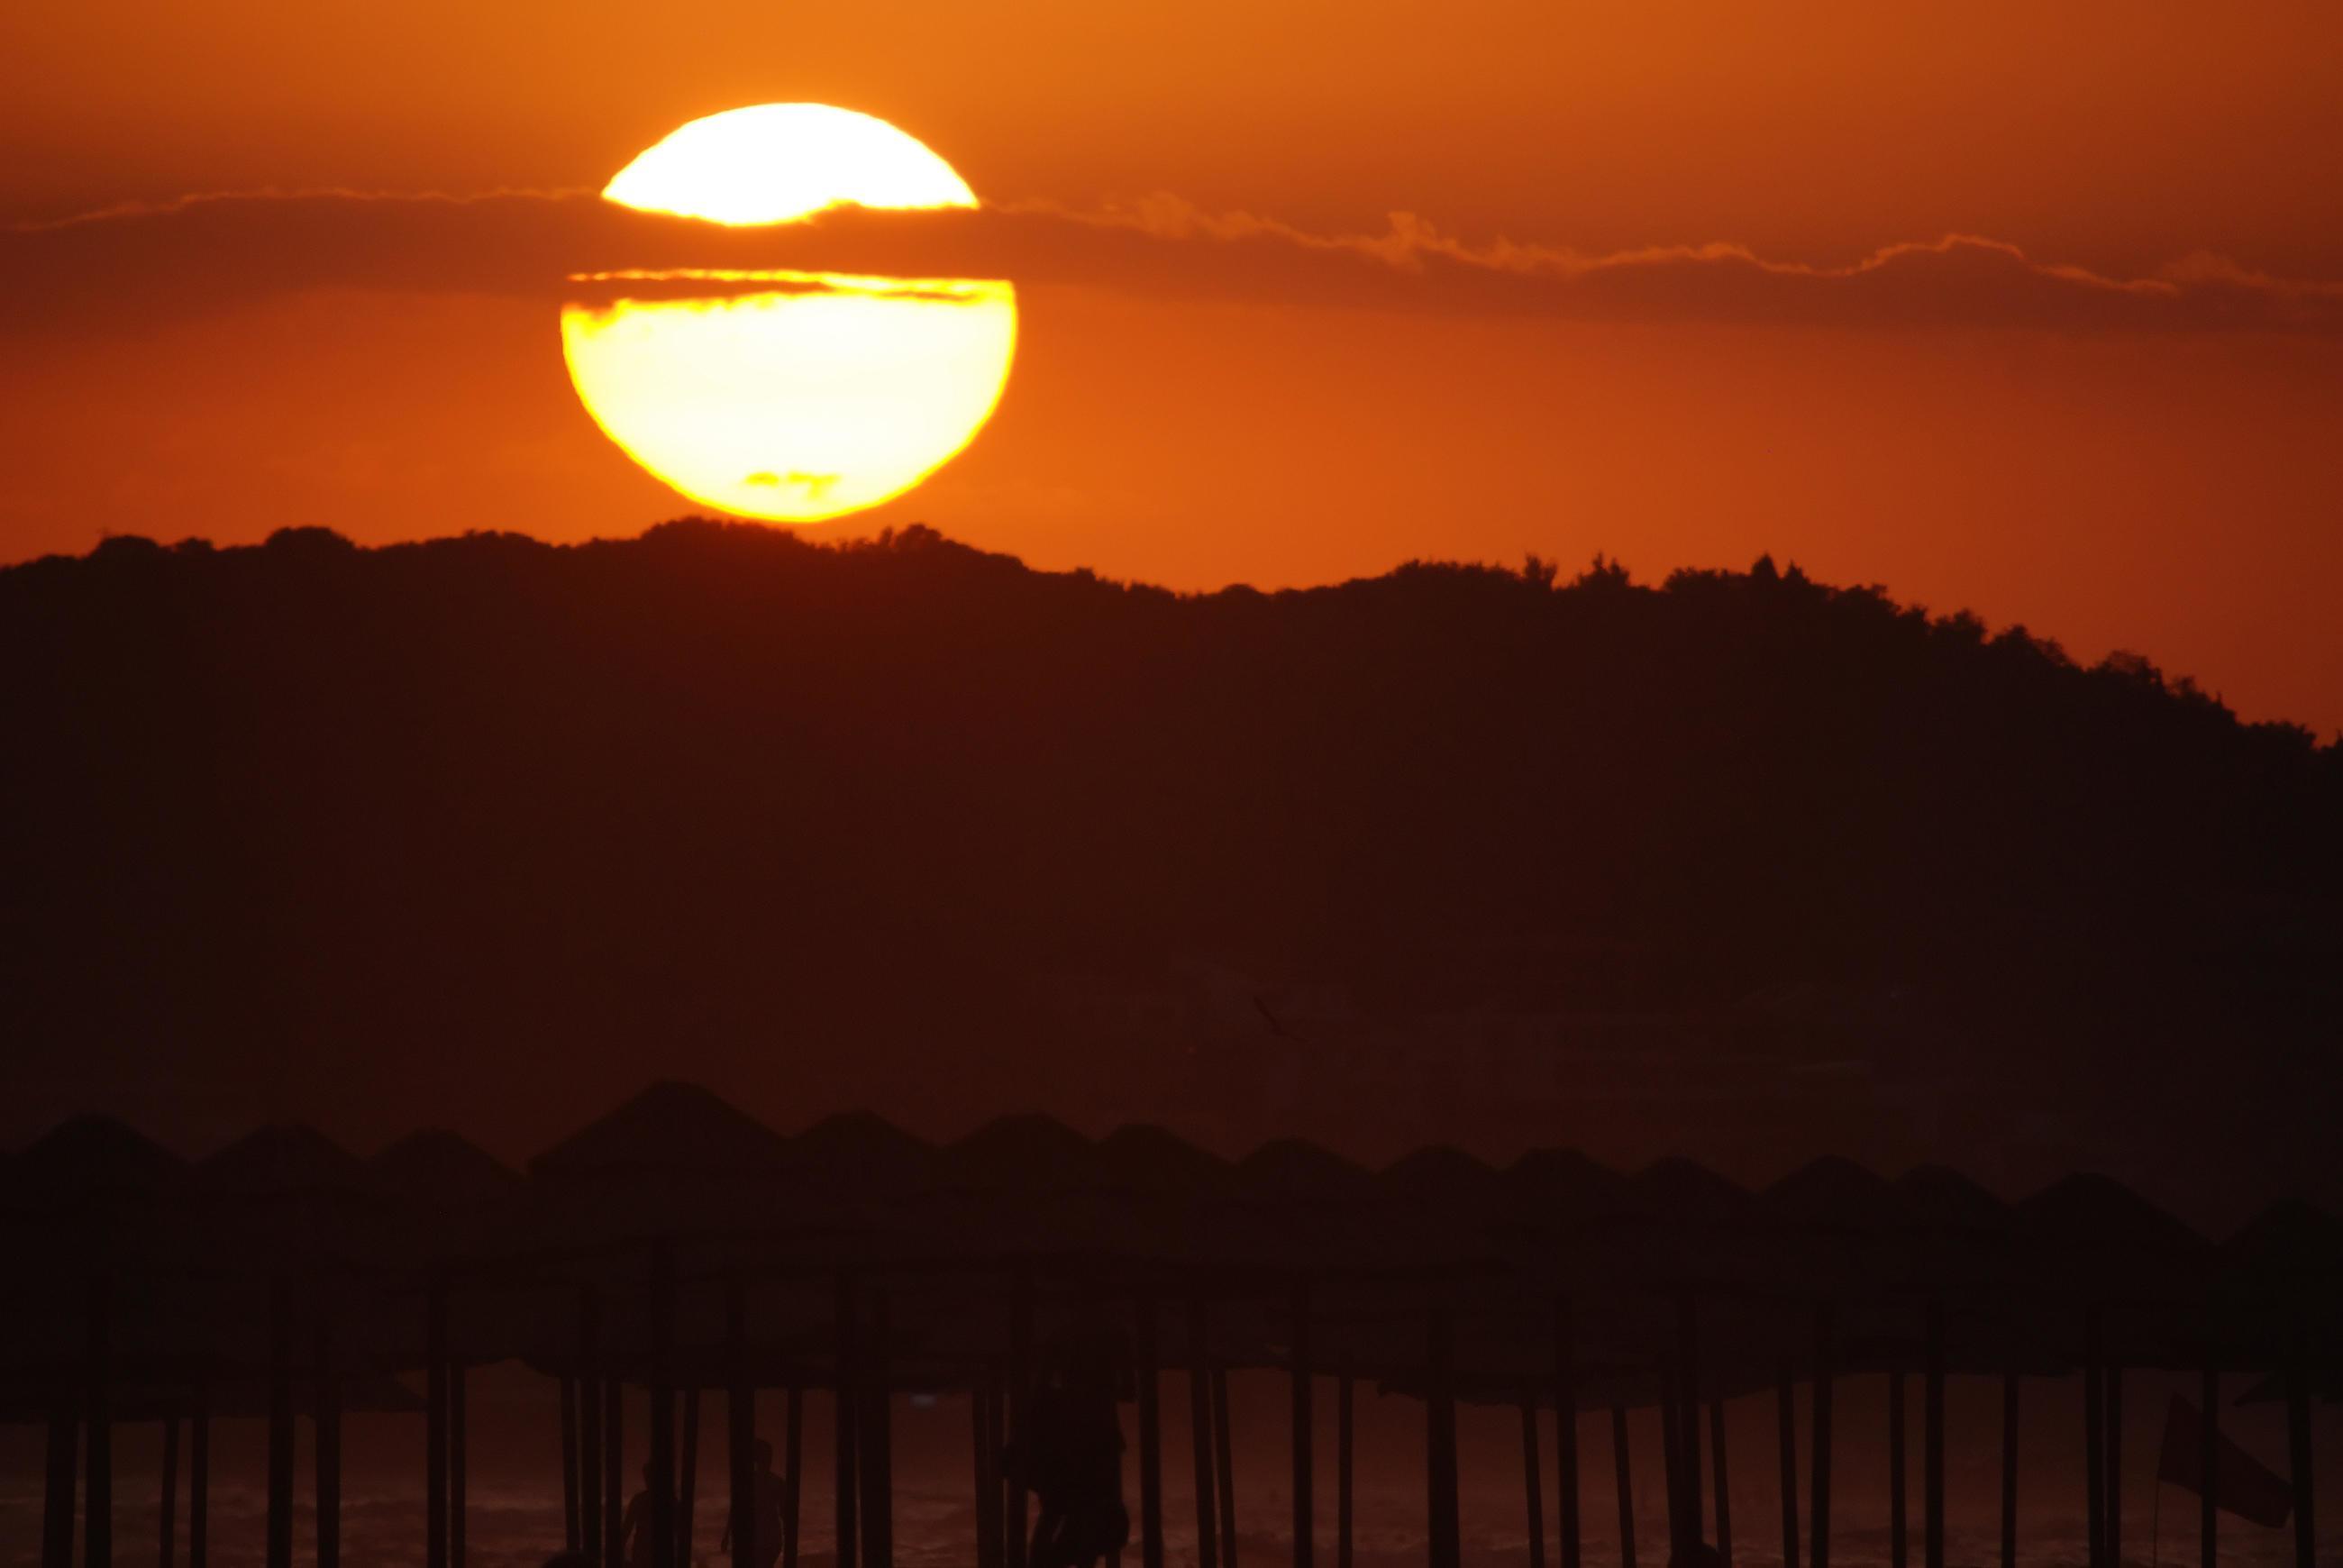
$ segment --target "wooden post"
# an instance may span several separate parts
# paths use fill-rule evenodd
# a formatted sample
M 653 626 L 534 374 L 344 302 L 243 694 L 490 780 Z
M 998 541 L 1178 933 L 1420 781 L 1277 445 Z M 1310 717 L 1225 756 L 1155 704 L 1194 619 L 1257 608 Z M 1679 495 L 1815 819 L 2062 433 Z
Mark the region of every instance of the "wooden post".
M 860 1522 L 865 1568 L 893 1568 L 891 1441 L 891 1381 L 889 1303 L 884 1292 L 873 1292 L 869 1317 L 867 1340 L 858 1333 L 857 1377 L 861 1386 L 857 1419 L 860 1440 L 862 1516 Z
M 443 1282 L 435 1275 L 427 1285 L 425 1362 L 427 1387 L 426 1435 L 426 1560 L 427 1568 L 448 1568 L 448 1398 L 446 1295 Z
M 2084 1333 L 2084 1383 L 2087 1552 L 2089 1568 L 2109 1568 L 2105 1550 L 2106 1469 L 2104 1442 L 2105 1396 L 2099 1349 L 2100 1320 L 2097 1307 L 2086 1309 Z
M 798 1568 L 800 1532 L 802 1482 L 803 1388 L 794 1380 L 787 1387 L 785 1406 L 781 1568 Z
M 559 1381 L 559 1436 L 564 1508 L 565 1549 L 574 1553 L 580 1550 L 578 1378 L 565 1374 Z
M 1699 1437 L 1701 1403 L 1698 1346 L 1698 1303 L 1695 1294 L 1688 1290 L 1680 1294 L 1678 1307 L 1679 1331 L 1678 1336 L 1679 1396 L 1682 1402 L 1678 1422 L 1681 1449 L 1681 1505 L 1683 1509 L 1683 1543 L 1687 1549 L 1699 1545 L 1703 1538 L 1703 1487 Z
M 2083 1310 L 2083 1517 L 2087 1533 L 2089 1568 L 2108 1568 L 2107 1562 L 2107 1396 L 2099 1372 L 2099 1307 Z
M 1733 1553 L 1725 1402 L 1721 1393 L 1712 1393 L 1709 1411 L 1712 1459 L 1715 1545 L 1722 1568 L 1732 1568 Z
M 1448 1311 L 1443 1306 L 1430 1312 L 1427 1334 L 1427 1487 L 1428 1553 L 1430 1568 L 1459 1568 L 1461 1562 L 1461 1533 L 1454 1403 L 1452 1382 L 1453 1328 Z
M 174 1413 L 164 1421 L 162 1470 L 158 1526 L 158 1561 L 161 1568 L 176 1568 L 176 1542 L 180 1441 L 180 1419 Z
M 679 1452 L 679 1477 L 678 1486 L 677 1563 L 685 1568 L 691 1564 L 695 1533 L 701 1390 L 695 1384 L 683 1390 Z
M 755 1392 L 750 1374 L 747 1324 L 745 1282 L 736 1277 L 726 1282 L 727 1406 L 728 1515 L 732 1568 L 759 1568 L 758 1533 L 759 1513 L 757 1492 L 759 1483 L 754 1455 L 756 1440 Z
M 1353 1568 L 1355 1551 L 1355 1494 L 1354 1379 L 1345 1357 L 1337 1382 L 1337 1568 Z
M 1578 1430 L 1574 1351 L 1574 1327 L 1570 1302 L 1556 1300 L 1554 1315 L 1554 1403 L 1556 1417 L 1557 1512 L 1560 1568 L 1583 1568 Z
M 626 1465 L 624 1379 L 615 1369 L 603 1379 L 602 1521 L 601 1529 L 605 1568 L 620 1568 L 627 1561 L 624 1535 L 624 1518 L 628 1499 L 628 1480 Z
M 316 1326 L 314 1366 L 314 1477 L 317 1568 L 339 1568 L 341 1538 L 341 1390 L 335 1357 L 331 1322 L 321 1311 Z
M 77 1477 L 78 1422 L 72 1406 L 62 1393 L 53 1401 L 48 1425 L 43 1524 L 42 1568 L 72 1568 Z
M 1295 1281 L 1290 1303 L 1290 1383 L 1292 1516 L 1292 1543 L 1293 1568 L 1312 1568 L 1314 1517 L 1314 1430 L 1313 1374 L 1311 1342 L 1312 1310 L 1309 1282 L 1306 1278 Z
M 1665 1493 L 1669 1568 L 1685 1562 L 1686 1537 L 1684 1526 L 1681 1412 L 1681 1399 L 1676 1373 L 1672 1368 L 1663 1371 L 1659 1411 L 1662 1432 L 1663 1482 Z
M 1798 1568 L 1799 1543 L 1795 1399 L 1793 1366 L 1785 1361 L 1777 1369 L 1777 1456 L 1783 1551 L 1783 1568 Z
M 2105 1558 L 2108 1568 L 2122 1568 L 2122 1541 L 2124 1369 L 2119 1362 L 2108 1362 L 2104 1371 L 2107 1402 L 2105 1446 L 2107 1498 L 2105 1519 Z
M 977 1568 L 1000 1568 L 1002 1551 L 1000 1514 L 1000 1488 L 996 1470 L 991 1406 L 995 1394 L 995 1378 L 990 1363 L 971 1376 L 970 1390 L 971 1462 L 974 1493 Z
M 468 1370 L 461 1358 L 451 1353 L 447 1372 L 447 1446 L 449 1472 L 447 1481 L 447 1558 L 450 1568 L 466 1568 L 468 1553 Z
M 1887 1375 L 1886 1402 L 1890 1568 L 1908 1568 L 1907 1536 L 1906 1431 L 1908 1423 L 1906 1404 L 1905 1372 L 1900 1365 L 1890 1369 Z
M 993 1490 L 990 1497 L 993 1517 L 994 1568 L 1007 1568 L 1007 1451 L 1009 1443 L 1008 1421 L 1009 1391 L 1003 1365 L 996 1364 L 990 1367 L 990 1397 L 988 1416 L 988 1437 Z
M 1228 1377 L 1225 1368 L 1215 1365 L 1212 1373 L 1215 1459 L 1215 1483 L 1220 1515 L 1220 1553 L 1222 1568 L 1238 1568 L 1236 1512 Z
M 2217 1352 L 2216 1346 L 2208 1343 L 2207 1362 L 2201 1372 L 2200 1396 L 2202 1411 L 2200 1429 L 2199 1474 L 2206 1483 L 2200 1486 L 2199 1536 L 2200 1568 L 2216 1568 L 2217 1550 L 2217 1483 L 2218 1468 L 2220 1373 L 2213 1359 Z
M 2308 1380 L 2306 1372 L 2302 1330 L 2298 1324 L 2285 1377 L 2288 1425 L 2289 1470 L 2292 1491 L 2297 1568 L 2316 1568 L 2315 1486 Z
M 2020 1375 L 2014 1371 L 2004 1372 L 2001 1469 L 2000 1528 L 2001 1568 L 2016 1568 L 2017 1526 L 2020 1392 Z
M 654 1568 L 674 1568 L 677 1531 L 675 1386 L 673 1359 L 675 1312 L 674 1256 L 672 1244 L 663 1240 L 653 1245 L 649 1262 L 649 1507 L 638 1528 L 649 1533 L 649 1560 Z
M 1190 1299 L 1188 1310 L 1189 1389 L 1192 1478 L 1195 1502 L 1197 1568 L 1216 1568 L 1218 1556 L 1215 1459 L 1216 1448 L 1212 1437 L 1212 1412 L 1209 1310 L 1201 1295 Z
M 207 1568 L 208 1539 L 209 1447 L 210 1426 L 208 1387 L 198 1381 L 190 1419 L 189 1445 L 188 1568 Z
M 1027 1452 L 1031 1442 L 1031 1420 L 1032 1364 L 1032 1282 L 1030 1269 L 1021 1265 L 1012 1276 L 1010 1315 L 1009 1440 L 1007 1446 L 1007 1568 L 1027 1568 L 1029 1531 L 1029 1476 Z M 842 1556 L 839 1568 L 849 1568 Z
M 1134 1302 L 1134 1379 L 1139 1444 L 1140 1523 L 1142 1568 L 1163 1568 L 1165 1549 L 1162 1508 L 1162 1473 L 1157 1305 L 1151 1294 L 1142 1292 Z
M 602 1533 L 600 1526 L 602 1395 L 600 1379 L 588 1373 L 581 1373 L 578 1379 L 578 1444 L 576 1459 L 578 1475 L 578 1549 L 588 1568 L 600 1568 Z
M 1946 1329 L 1942 1302 L 1931 1300 L 1926 1311 L 1926 1342 L 1924 1380 L 1924 1562 L 1926 1568 L 1946 1568 Z
M 840 1270 L 835 1286 L 834 1325 L 836 1373 L 833 1420 L 834 1526 L 835 1568 L 856 1568 L 858 1558 L 857 1514 L 858 1511 L 859 1372 L 855 1328 L 854 1282 L 850 1271 Z
M 1544 1523 L 1542 1463 L 1538 1450 L 1538 1401 L 1525 1394 L 1519 1406 L 1525 1489 L 1527 1559 L 1531 1568 L 1545 1568 L 1545 1541 Z
M 1835 1327 L 1831 1307 L 1826 1302 L 1816 1307 L 1811 1422 L 1811 1479 L 1808 1568 L 1828 1568 L 1831 1540 L 1831 1483 L 1833 1462 L 1832 1434 Z
M 92 1282 L 88 1303 L 84 1484 L 85 1568 L 112 1568 L 112 1282 L 101 1276 Z M 273 1562 L 269 1568 L 284 1568 Z
M 267 1402 L 266 1556 L 266 1568 L 290 1568 L 292 1559 L 295 1471 L 295 1417 L 292 1387 L 292 1288 L 289 1281 L 280 1276 L 272 1284 L 270 1316 L 270 1367 Z
M 603 1471 L 602 1382 L 600 1372 L 600 1305 L 598 1294 L 589 1288 L 581 1291 L 579 1300 L 577 1392 L 577 1447 L 574 1458 L 578 1480 L 577 1545 L 591 1568 L 603 1563 L 602 1497 Z
M 1630 1433 L 1626 1406 L 1614 1403 L 1612 1408 L 1614 1461 L 1622 1568 L 1636 1568 L 1635 1511 L 1632 1477 Z

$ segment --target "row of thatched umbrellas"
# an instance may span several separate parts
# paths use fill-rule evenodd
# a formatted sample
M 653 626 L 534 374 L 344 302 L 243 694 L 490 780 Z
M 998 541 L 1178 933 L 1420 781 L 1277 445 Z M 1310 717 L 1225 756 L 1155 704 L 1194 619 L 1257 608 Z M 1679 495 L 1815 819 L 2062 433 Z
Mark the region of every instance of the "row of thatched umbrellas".
M 2298 1562 L 2314 1561 L 2308 1405 L 2342 1367 L 2343 1221 L 2289 1202 L 2217 1245 L 2111 1180 L 2077 1174 L 2014 1206 L 1939 1167 L 1888 1180 L 1845 1161 L 1822 1160 L 1755 1194 L 1684 1159 L 1623 1175 L 1565 1151 L 1534 1151 L 1503 1171 L 1438 1147 L 1372 1172 L 1303 1141 L 1275 1141 L 1232 1163 L 1147 1125 L 1091 1140 L 1044 1116 L 1007 1117 L 940 1148 L 865 1114 L 835 1117 L 785 1138 L 700 1089 L 661 1083 L 514 1171 L 450 1133 L 421 1133 L 363 1161 L 307 1128 L 266 1127 L 192 1167 L 116 1121 L 77 1119 L 0 1164 L 0 1217 L 13 1257 L 0 1412 L 49 1426 L 44 1568 L 69 1568 L 79 1456 L 87 1564 L 110 1564 L 113 1423 L 165 1422 L 168 1498 L 182 1421 L 190 1432 L 189 1561 L 204 1568 L 209 1419 L 250 1414 L 268 1421 L 267 1568 L 290 1564 L 296 1413 L 313 1419 L 319 1568 L 338 1568 L 342 1412 L 419 1408 L 399 1375 L 425 1377 L 427 1568 L 464 1562 L 465 1369 L 515 1359 L 560 1380 L 566 1531 L 591 1563 L 620 1562 L 624 1389 L 649 1391 L 651 1543 L 660 1568 L 689 1541 L 701 1391 L 726 1392 L 735 1564 L 758 1564 L 754 1391 L 787 1389 L 783 1563 L 795 1568 L 802 1390 L 835 1392 L 837 1562 L 892 1568 L 891 1400 L 906 1389 L 969 1393 L 980 1568 L 1027 1568 L 1029 1491 L 1013 1434 L 1054 1342 L 1114 1325 L 1136 1402 L 1141 1568 L 1164 1559 L 1158 1373 L 1189 1372 L 1200 1568 L 1236 1568 L 1226 1377 L 1231 1368 L 1278 1368 L 1291 1383 L 1294 1563 L 1312 1568 L 1317 1380 L 1336 1380 L 1338 1568 L 1351 1568 L 1352 1389 L 1362 1377 L 1423 1402 L 1429 1568 L 1458 1565 L 1456 1402 L 1521 1406 L 1535 1568 L 1544 1568 L 1536 1412 L 1555 1409 L 1560 1568 L 1581 1568 L 1576 1411 L 1612 1411 L 1624 1553 L 1633 1563 L 1626 1412 L 1659 1409 L 1673 1562 L 1709 1537 L 1699 1419 L 1709 1405 L 1715 1547 L 1731 1559 L 1722 1402 L 1765 1389 L 1779 1399 L 1785 1562 L 1829 1568 L 1833 1379 L 1884 1372 L 1898 1412 L 1907 1373 L 1923 1382 L 1923 1562 L 1944 1568 L 1944 1381 L 1953 1372 L 1997 1376 L 2004 1385 L 2002 1562 L 2015 1563 L 2019 1378 L 2082 1372 L 2091 1568 L 2118 1564 L 2124 1370 L 2189 1370 L 2203 1378 L 2202 1474 L 2217 1474 L 2221 1377 L 2240 1372 L 2288 1406 Z M 1793 1399 L 1798 1380 L 1812 1385 L 1807 1485 L 1799 1487 Z M 1891 1423 L 1896 1568 L 1904 1552 L 1901 1413 Z M 2213 1562 L 2217 1489 L 2205 1488 L 2199 1553 Z

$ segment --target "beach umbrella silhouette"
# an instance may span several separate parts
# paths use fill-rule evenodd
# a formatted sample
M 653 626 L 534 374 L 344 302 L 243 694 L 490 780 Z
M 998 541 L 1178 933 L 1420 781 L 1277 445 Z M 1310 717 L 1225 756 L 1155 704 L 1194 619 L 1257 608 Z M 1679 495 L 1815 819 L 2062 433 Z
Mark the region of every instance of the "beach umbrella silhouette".
M 945 1149 L 943 1168 L 950 1183 L 985 1191 L 1007 1192 L 1079 1188 L 1095 1184 L 1100 1174 L 1092 1141 L 1059 1120 L 1044 1113 L 1031 1112 L 996 1117 Z
M 368 1183 L 363 1161 L 317 1130 L 303 1124 L 269 1124 L 254 1130 L 197 1163 L 191 1178 L 206 1271 L 242 1282 L 215 1329 L 215 1350 L 227 1364 L 256 1368 L 309 1362 L 312 1340 L 326 1318 L 340 1321 L 341 1349 L 353 1366 L 411 1363 L 409 1343 L 395 1328 L 384 1338 L 382 1318 L 368 1310 L 377 1292 L 399 1279 L 411 1261 L 408 1236 Z
M 59 1123 L 20 1153 L 5 1194 L 9 1242 L 19 1263 L 5 1282 L 12 1329 L 4 1356 L 12 1382 L 76 1380 L 90 1346 L 94 1313 L 102 1300 L 108 1359 L 117 1365 L 156 1363 L 200 1352 L 201 1339 L 188 1331 L 189 1280 L 204 1260 L 205 1247 L 195 1228 L 188 1162 L 116 1119 L 86 1114 Z
M 1476 1205 L 1487 1204 L 1498 1181 L 1498 1172 L 1486 1162 L 1451 1144 L 1423 1146 L 1399 1158 L 1377 1173 L 1377 1182 L 1391 1195 L 1406 1199 L 1431 1200 Z
M 1503 1173 L 1509 1215 L 1516 1221 L 1559 1231 L 1579 1226 L 1619 1212 L 1626 1199 L 1626 1176 L 1572 1148 L 1541 1147 L 1523 1152 Z
M 1980 1235 L 2006 1235 L 2014 1219 L 2012 1206 L 1974 1180 L 1946 1165 L 1925 1163 L 1913 1168 L 1895 1181 L 1904 1207 L 1904 1221 L 1941 1233 L 1966 1231 Z
M 1872 1170 L 1841 1156 L 1825 1156 L 1802 1165 L 1761 1191 L 1760 1201 L 1771 1220 L 1808 1229 L 1860 1237 L 1877 1235 L 1904 1221 L 1906 1205 L 1894 1183 Z
M 90 1113 L 70 1118 L 49 1130 L 14 1159 L 11 1186 L 18 1200 L 48 1208 L 93 1209 L 112 1201 L 144 1202 L 177 1190 L 188 1173 L 188 1162 L 116 1119 Z
M 1234 1165 L 1157 1124 L 1126 1122 L 1098 1141 L 1095 1151 L 1097 1165 L 1105 1180 L 1131 1191 L 1191 1197 L 1225 1194 L 1236 1176 Z
M 2206 1239 L 2130 1188 L 2101 1173 L 2077 1172 L 2062 1178 L 2015 1207 L 2011 1231 L 2025 1275 L 2017 1283 L 2053 1302 L 2063 1302 L 2097 1315 L 2101 1331 L 2100 1352 L 2111 1362 L 2135 1365 L 2191 1364 L 2184 1348 L 2197 1340 L 2210 1271 L 2217 1259 Z
M 663 1362 L 680 1342 L 721 1341 L 724 1311 L 712 1288 L 653 1298 L 655 1267 L 669 1282 L 762 1264 L 780 1240 L 811 1227 L 819 1196 L 804 1183 L 788 1140 L 702 1087 L 660 1081 L 531 1158 L 525 1201 L 481 1246 L 482 1267 L 458 1278 L 468 1294 L 474 1280 L 528 1292 L 542 1312 L 529 1360 L 548 1371 L 588 1370 L 621 1377 L 639 1374 L 656 1334 Z
M 666 1177 L 694 1172 L 719 1175 L 770 1174 L 788 1171 L 794 1162 L 790 1143 L 782 1135 L 702 1086 L 679 1081 L 659 1081 L 532 1158 L 528 1166 L 532 1177 L 556 1181 L 612 1180 L 640 1172 Z
M 494 1215 L 520 1200 L 526 1185 L 524 1177 L 465 1138 L 444 1129 L 425 1129 L 410 1134 L 380 1151 L 365 1163 L 364 1181 L 368 1191 L 396 1208 L 447 1221 L 472 1215 Z
M 924 1190 L 938 1179 L 942 1152 L 935 1146 L 868 1111 L 836 1113 L 817 1121 L 790 1140 L 790 1151 L 809 1181 L 840 1194 L 874 1201 L 890 1200 Z
M 2343 1396 L 2343 1218 L 2300 1199 L 2281 1201 L 2262 1211 L 2217 1249 L 2219 1265 L 2213 1305 L 2220 1365 L 2254 1369 L 2296 1367 L 2318 1396 L 2331 1401 Z M 2288 1389 L 2282 1372 L 2255 1383 L 2239 1402 L 2283 1398 Z

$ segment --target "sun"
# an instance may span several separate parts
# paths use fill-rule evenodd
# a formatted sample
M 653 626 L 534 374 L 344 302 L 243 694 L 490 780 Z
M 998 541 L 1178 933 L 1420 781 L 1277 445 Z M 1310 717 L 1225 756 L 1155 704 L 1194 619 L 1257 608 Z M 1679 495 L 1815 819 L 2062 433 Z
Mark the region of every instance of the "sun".
M 773 522 L 816 522 L 868 508 L 911 488 L 969 445 L 999 403 L 1015 350 L 1018 306 L 1008 280 L 874 277 L 808 271 L 709 271 L 581 276 L 600 297 L 567 305 L 560 318 L 565 357 L 579 399 L 609 437 L 650 473 L 696 501 Z M 870 116 L 820 105 L 778 104 L 737 109 L 689 123 L 639 155 L 608 184 L 604 198 L 630 207 L 731 226 L 798 222 L 840 205 L 900 209 L 972 208 L 977 198 L 951 166 L 914 137 Z
M 976 207 L 975 195 L 949 164 L 916 138 L 873 116 L 816 104 L 771 104 L 730 110 L 689 122 L 638 156 L 607 185 L 601 195 L 620 205 L 736 226 L 791 222 L 839 204 L 892 209 Z

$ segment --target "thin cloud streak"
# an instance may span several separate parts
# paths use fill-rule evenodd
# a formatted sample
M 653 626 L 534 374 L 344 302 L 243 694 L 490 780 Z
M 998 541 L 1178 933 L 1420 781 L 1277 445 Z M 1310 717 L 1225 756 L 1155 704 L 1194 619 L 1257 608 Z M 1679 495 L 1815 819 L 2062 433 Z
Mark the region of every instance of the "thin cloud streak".
M 1168 194 L 1091 211 L 1034 200 L 968 212 L 899 213 L 842 208 L 799 225 L 739 229 L 619 207 L 587 192 L 502 191 L 469 196 L 320 191 L 202 195 L 0 229 L 0 337 L 147 329 L 309 288 L 481 293 L 560 300 L 575 274 L 785 269 L 923 279 L 984 278 L 1107 289 L 1140 297 L 1421 313 L 1853 329 L 2001 327 L 2076 332 L 2268 332 L 2326 336 L 2343 328 L 2343 282 L 2274 278 L 2207 253 L 2181 258 L 2149 277 L 2117 277 L 2037 259 L 2007 242 L 1972 234 L 1895 243 L 1837 266 L 1776 260 L 1729 243 L 1597 253 L 1502 239 L 1474 244 L 1404 213 L 1378 234 L 1320 234 L 1257 214 L 1212 212 Z

